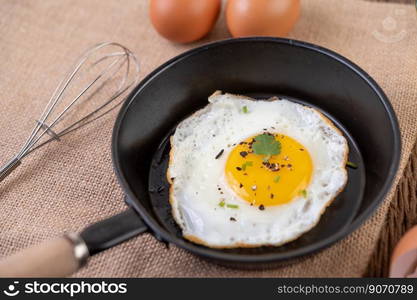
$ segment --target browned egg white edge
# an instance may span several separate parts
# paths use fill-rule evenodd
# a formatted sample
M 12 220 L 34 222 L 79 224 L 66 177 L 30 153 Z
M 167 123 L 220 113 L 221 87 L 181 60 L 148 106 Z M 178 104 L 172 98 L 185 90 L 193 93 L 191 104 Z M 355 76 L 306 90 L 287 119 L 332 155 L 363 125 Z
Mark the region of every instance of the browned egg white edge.
M 245 248 L 255 248 L 263 246 L 280 246 L 293 241 L 309 231 L 317 225 L 326 209 L 343 190 L 347 183 L 348 179 L 346 179 L 344 184 L 342 185 L 333 198 L 329 199 L 321 211 L 318 220 L 304 231 L 288 240 L 280 243 L 269 243 L 249 244 L 237 242 L 226 246 L 211 245 L 196 236 L 183 234 L 184 238 L 194 243 L 215 249 Z M 171 147 L 169 158 L 167 174 L 167 180 L 170 184 L 169 195 L 169 202 L 171 206 L 171 214 L 176 222 L 180 227 L 182 231 L 181 220 L 177 220 L 174 213 L 173 206 L 174 201 L 173 194 L 173 180 L 171 180 L 170 172 L 170 166 L 172 165 L 173 157 L 175 150 L 173 143 L 172 144 L 173 134 L 170 139 Z M 340 135 L 344 136 L 340 129 L 335 126 L 332 121 L 325 116 L 319 111 L 303 104 L 298 104 L 318 114 L 320 118 Z M 346 142 L 345 149 L 345 156 L 343 162 L 343 170 L 347 178 L 346 164 L 348 160 L 349 148 Z M 248 96 L 225 93 L 225 95 L 230 95 L 236 98 L 254 101 L 258 101 Z M 187 117 L 188 118 L 199 115 L 208 107 L 212 105 L 210 102 L 209 104 Z M 278 101 L 281 99 L 277 97 L 271 97 L 265 101 Z M 223 94 L 222 91 L 215 91 L 210 97 Z

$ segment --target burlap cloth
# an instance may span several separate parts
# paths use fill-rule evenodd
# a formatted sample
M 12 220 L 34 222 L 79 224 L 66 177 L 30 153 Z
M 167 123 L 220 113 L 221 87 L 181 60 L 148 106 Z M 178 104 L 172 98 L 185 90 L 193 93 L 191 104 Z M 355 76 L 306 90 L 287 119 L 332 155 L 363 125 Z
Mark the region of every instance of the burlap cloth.
M 151 27 L 147 14 L 148 1 L 140 0 L 64 0 L 2 0 L 0 7 L 0 161 L 4 162 L 17 151 L 29 132 L 51 93 L 76 56 L 93 44 L 103 41 L 117 41 L 129 47 L 139 56 L 142 67 L 142 77 L 171 57 L 197 45 L 175 45 L 159 37 Z M 57 143 L 52 143 L 24 161 L 23 165 L 0 186 L 0 254 L 4 256 L 35 243 L 58 235 L 65 231 L 78 231 L 88 224 L 119 212 L 126 206 L 122 201 L 123 193 L 112 170 L 110 150 L 110 139 L 116 111 Z M 403 150 L 398 180 L 407 161 L 417 133 L 417 53 L 417 27 L 414 6 L 367 2 L 360 0 L 303 0 L 302 5 L 302 16 L 291 36 L 330 48 L 353 60 L 373 76 L 390 98 L 399 119 L 403 141 Z M 366 268 L 382 227 L 393 191 L 384 203 L 367 223 L 344 240 L 303 263 L 284 268 L 258 271 L 246 271 L 224 268 L 198 258 L 174 246 L 168 249 L 149 234 L 143 235 L 94 257 L 76 276 L 134 276 L 143 277 L 194 276 L 198 277 L 261 276 L 361 276 Z M 228 37 L 222 18 L 212 34 L 200 43 Z

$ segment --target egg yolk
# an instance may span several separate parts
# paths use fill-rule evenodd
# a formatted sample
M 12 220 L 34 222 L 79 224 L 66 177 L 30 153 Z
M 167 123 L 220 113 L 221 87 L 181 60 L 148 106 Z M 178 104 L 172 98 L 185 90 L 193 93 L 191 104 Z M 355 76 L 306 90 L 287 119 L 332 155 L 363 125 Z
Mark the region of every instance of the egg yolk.
M 306 196 L 308 186 L 312 175 L 313 165 L 311 157 L 306 148 L 294 139 L 288 136 L 280 134 L 271 135 L 281 144 L 281 149 L 280 153 L 269 157 L 254 153 L 252 146 L 255 141 L 256 136 L 249 138 L 235 146 L 229 155 L 225 167 L 225 174 L 229 185 L 236 194 L 241 198 L 260 208 L 288 203 L 297 196 Z

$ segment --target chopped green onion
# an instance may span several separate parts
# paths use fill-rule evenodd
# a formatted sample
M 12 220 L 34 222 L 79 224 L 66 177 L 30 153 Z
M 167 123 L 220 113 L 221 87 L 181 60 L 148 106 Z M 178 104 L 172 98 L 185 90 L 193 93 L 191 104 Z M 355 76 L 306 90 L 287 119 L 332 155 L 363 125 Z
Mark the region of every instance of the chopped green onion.
M 247 114 L 249 112 L 247 106 L 243 106 L 242 109 L 243 113 Z
M 305 199 L 307 196 L 307 192 L 304 188 L 304 190 L 301 190 L 300 193 Z
M 273 181 L 276 183 L 278 183 L 279 182 L 281 177 L 280 176 L 276 176 Z
M 222 202 L 219 202 L 219 206 L 221 207 L 224 207 L 225 206 L 225 202 L 224 201 L 220 201 Z
M 248 161 L 246 162 L 243 164 L 242 164 L 241 168 L 244 172 L 246 169 L 246 167 L 251 166 L 253 166 L 253 162 L 252 161 Z
M 350 167 L 355 169 L 359 167 L 354 163 L 349 161 L 348 162 L 347 160 L 346 166 Z
M 240 207 L 238 205 L 230 204 L 225 205 L 229 208 L 231 208 L 236 209 Z

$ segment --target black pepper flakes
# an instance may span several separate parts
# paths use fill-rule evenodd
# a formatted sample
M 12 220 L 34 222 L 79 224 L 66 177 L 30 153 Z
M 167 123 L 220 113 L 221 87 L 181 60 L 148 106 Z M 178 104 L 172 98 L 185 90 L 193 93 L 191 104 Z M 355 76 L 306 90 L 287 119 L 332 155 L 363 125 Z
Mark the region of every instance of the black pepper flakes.
M 270 195 L 271 200 L 272 199 L 274 198 L 274 194 L 272 192 Z
M 244 159 L 248 154 L 248 152 L 244 151 L 243 151 L 239 153 Z
M 220 158 L 224 151 L 224 149 L 223 149 L 215 156 L 215 160 L 216 159 Z
M 259 207 L 258 206 L 259 210 L 263 211 L 265 208 L 263 204 L 262 203 Z
M 240 167 L 236 167 L 237 170 L 240 171 L 243 169 Z
M 243 184 L 241 182 L 239 186 L 241 189 L 243 186 Z
M 269 169 L 274 172 L 279 171 L 280 169 L 279 164 L 273 163 L 271 164 Z
M 279 171 L 280 169 L 280 165 L 277 163 L 263 162 L 262 164 L 270 170 L 274 172 Z M 281 166 L 283 166 L 282 164 Z
M 230 217 L 230 221 L 236 222 L 237 221 L 234 217 Z

